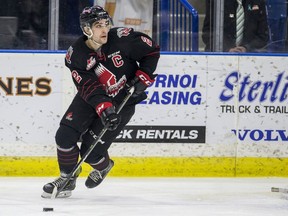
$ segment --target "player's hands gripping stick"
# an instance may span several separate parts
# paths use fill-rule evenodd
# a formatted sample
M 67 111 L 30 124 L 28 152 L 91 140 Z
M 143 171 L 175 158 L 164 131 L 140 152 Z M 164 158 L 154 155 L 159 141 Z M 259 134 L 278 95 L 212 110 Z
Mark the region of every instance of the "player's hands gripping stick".
M 117 128 L 121 121 L 121 116 L 116 113 L 115 108 L 114 106 L 111 106 L 107 108 L 102 112 L 100 117 L 103 125 L 107 125 L 107 129 L 111 131 L 115 130 Z
M 154 79 L 151 79 L 145 72 L 138 70 L 136 73 L 136 75 L 128 84 L 129 87 L 134 86 L 135 88 L 135 90 L 132 96 L 132 97 L 136 97 L 143 93 L 147 88 L 149 86 L 154 82 Z

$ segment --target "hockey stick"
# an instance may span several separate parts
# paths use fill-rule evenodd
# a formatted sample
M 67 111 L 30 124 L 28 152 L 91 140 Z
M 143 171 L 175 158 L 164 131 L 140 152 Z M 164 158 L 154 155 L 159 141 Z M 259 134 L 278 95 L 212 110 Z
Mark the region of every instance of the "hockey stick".
M 101 139 L 106 132 L 108 128 L 108 124 L 106 124 L 95 139 L 92 144 L 89 148 L 81 158 L 80 160 L 75 166 L 71 172 L 67 177 L 63 183 L 63 184 L 58 190 L 56 186 L 55 186 L 52 193 L 51 198 L 51 199 L 55 199 L 59 194 L 65 187 L 68 183 L 71 178 L 78 170 L 82 164 L 86 159 L 98 143 L 99 141 L 100 143 Z M 134 92 L 135 87 L 133 86 L 129 89 L 128 93 L 123 100 L 119 106 L 116 112 L 118 115 L 122 109 L 125 105 Z
M 284 193 L 288 193 L 288 189 L 287 188 L 283 188 L 273 187 L 271 188 L 271 192 L 277 192 Z

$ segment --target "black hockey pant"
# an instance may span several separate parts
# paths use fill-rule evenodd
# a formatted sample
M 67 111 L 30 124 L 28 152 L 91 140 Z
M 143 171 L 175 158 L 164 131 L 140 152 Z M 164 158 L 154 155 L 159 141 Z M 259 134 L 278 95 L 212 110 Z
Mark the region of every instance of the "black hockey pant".
M 94 108 L 87 104 L 80 96 L 76 95 L 74 99 L 61 120 L 59 129 L 57 131 L 55 139 L 56 140 L 58 161 L 61 172 L 70 173 L 78 161 L 79 153 L 82 155 L 86 152 L 95 139 L 95 134 L 97 135 L 104 127 Z M 120 113 L 121 117 L 121 122 L 115 131 L 106 131 L 100 142 L 96 146 L 84 162 L 91 164 L 95 164 L 104 157 L 109 157 L 108 150 L 112 143 L 132 117 L 135 111 L 135 105 L 131 105 L 127 106 L 124 106 Z M 76 144 L 81 140 L 80 148 Z

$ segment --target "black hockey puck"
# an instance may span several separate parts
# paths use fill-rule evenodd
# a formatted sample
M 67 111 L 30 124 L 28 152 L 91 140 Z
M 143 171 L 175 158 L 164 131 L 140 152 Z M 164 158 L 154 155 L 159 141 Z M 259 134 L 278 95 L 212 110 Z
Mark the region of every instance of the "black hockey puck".
M 43 210 L 43 212 L 54 211 L 54 210 L 55 209 L 51 208 L 44 207 Z

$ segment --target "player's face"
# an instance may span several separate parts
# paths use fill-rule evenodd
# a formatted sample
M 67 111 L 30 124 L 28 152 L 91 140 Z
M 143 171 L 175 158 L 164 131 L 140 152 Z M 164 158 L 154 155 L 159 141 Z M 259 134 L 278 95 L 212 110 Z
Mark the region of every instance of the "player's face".
M 102 19 L 102 20 L 94 22 L 92 25 L 92 29 L 91 27 L 93 34 L 93 40 L 99 44 L 103 44 L 107 43 L 108 37 L 108 33 L 111 27 L 111 24 L 109 19 Z

